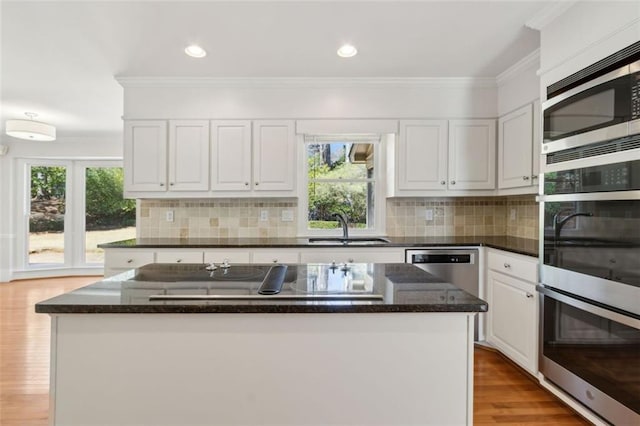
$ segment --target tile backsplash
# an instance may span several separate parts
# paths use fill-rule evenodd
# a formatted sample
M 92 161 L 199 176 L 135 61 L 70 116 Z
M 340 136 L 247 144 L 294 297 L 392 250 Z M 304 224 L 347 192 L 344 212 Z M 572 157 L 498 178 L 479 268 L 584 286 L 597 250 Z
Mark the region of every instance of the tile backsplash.
M 535 200 L 535 195 L 507 197 L 403 198 L 387 199 L 386 222 L 387 235 L 400 236 L 480 236 L 503 235 L 538 239 L 538 205 Z M 433 218 L 427 221 L 427 213 L 430 209 Z
M 137 213 L 137 220 L 140 238 L 158 237 L 163 238 L 227 237 L 234 238 L 293 237 L 297 235 L 297 199 L 264 199 L 229 199 L 141 200 Z M 533 195 L 502 197 L 397 198 L 386 200 L 386 231 L 388 236 L 474 236 L 507 235 L 534 239 L 538 237 L 538 206 Z M 294 221 L 281 221 L 283 211 L 290 211 Z M 166 211 L 173 211 L 173 222 L 166 220 Z M 427 209 L 432 211 L 433 220 L 426 220 Z M 260 220 L 261 213 L 266 211 L 267 220 Z
M 137 212 L 137 218 L 139 238 L 157 237 L 164 238 L 209 238 L 213 237 L 232 238 L 295 237 L 297 232 L 297 199 L 217 199 L 161 200 L 140 200 L 140 205 Z M 290 211 L 293 216 L 293 221 L 281 221 L 282 214 L 285 210 Z M 166 211 L 173 211 L 174 217 L 172 223 L 166 220 Z M 266 212 L 266 220 L 261 220 L 262 212 Z

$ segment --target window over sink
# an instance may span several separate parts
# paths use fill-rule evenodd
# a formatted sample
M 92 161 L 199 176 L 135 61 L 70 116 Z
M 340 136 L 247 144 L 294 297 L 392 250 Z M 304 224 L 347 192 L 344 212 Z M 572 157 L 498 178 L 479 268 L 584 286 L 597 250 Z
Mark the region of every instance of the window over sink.
M 306 190 L 301 194 L 305 199 L 300 201 L 300 214 L 301 220 L 299 232 L 302 235 L 342 235 L 341 224 L 335 216 L 336 212 L 345 215 L 348 221 L 350 235 L 365 235 L 382 234 L 384 230 L 382 206 L 378 205 L 384 200 L 380 175 L 381 167 L 379 163 L 380 139 L 379 135 L 305 135 L 304 140 L 305 171 L 304 176 L 306 180 L 303 185 Z

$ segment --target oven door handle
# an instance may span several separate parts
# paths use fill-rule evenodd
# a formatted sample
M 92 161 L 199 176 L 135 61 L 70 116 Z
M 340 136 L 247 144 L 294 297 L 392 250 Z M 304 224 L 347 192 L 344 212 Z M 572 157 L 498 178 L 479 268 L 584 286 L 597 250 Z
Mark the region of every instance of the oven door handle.
M 636 329 L 640 329 L 640 317 L 630 313 L 623 314 L 587 302 L 556 291 L 548 287 L 541 285 L 536 286 L 538 292 L 545 296 L 547 296 L 566 304 L 601 317 L 623 324 Z

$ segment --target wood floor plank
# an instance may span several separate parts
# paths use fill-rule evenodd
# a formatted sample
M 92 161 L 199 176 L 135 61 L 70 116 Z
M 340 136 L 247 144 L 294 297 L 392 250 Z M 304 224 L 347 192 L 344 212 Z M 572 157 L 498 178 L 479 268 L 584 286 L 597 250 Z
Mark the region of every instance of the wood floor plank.
M 96 281 L 98 277 L 67 277 L 61 278 L 17 281 L 9 283 L 0 283 L 0 426 L 48 426 L 49 374 L 50 320 L 47 315 L 35 314 L 34 307 L 35 303 Z M 492 350 L 477 348 L 475 352 L 474 389 L 474 424 L 479 425 L 543 425 L 572 426 L 589 424 L 523 372 Z

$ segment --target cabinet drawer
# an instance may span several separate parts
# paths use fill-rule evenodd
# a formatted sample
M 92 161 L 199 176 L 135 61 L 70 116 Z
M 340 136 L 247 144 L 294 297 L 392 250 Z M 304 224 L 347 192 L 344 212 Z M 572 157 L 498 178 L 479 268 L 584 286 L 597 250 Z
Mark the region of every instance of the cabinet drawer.
M 127 269 L 136 268 L 150 263 L 154 263 L 154 251 L 134 250 L 107 250 L 105 257 L 105 269 Z
M 209 263 L 213 262 L 217 264 L 223 262 L 226 258 L 231 264 L 238 263 L 250 263 L 250 253 L 248 250 L 238 249 L 220 249 L 218 250 L 208 250 L 204 252 L 204 262 Z
M 156 255 L 156 263 L 203 263 L 203 251 L 158 251 Z
M 516 277 L 522 280 L 528 281 L 533 283 L 537 283 L 538 277 L 538 262 L 536 258 L 528 258 L 524 256 L 520 256 L 506 253 L 505 252 L 489 251 L 488 254 L 488 268 L 495 271 Z
M 380 250 L 372 249 L 354 250 L 346 248 L 335 248 L 330 250 L 324 249 L 306 250 L 301 253 L 301 263 L 329 263 L 334 261 L 338 263 L 400 263 L 404 262 L 404 255 L 403 250 L 390 250 L 386 249 Z
M 282 263 L 295 264 L 299 263 L 299 254 L 298 250 L 257 250 L 253 251 L 252 258 L 252 263 Z

